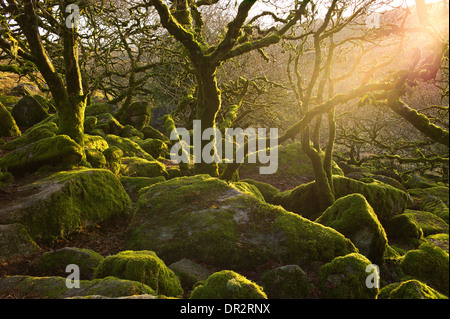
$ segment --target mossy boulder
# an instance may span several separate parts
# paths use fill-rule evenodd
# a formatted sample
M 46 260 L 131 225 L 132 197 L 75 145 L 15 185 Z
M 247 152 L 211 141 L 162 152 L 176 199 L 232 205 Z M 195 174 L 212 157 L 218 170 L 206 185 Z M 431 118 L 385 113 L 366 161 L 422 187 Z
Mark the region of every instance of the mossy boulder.
M 144 139 L 144 134 L 140 131 L 131 125 L 126 125 L 122 131 L 121 136 L 127 138 L 137 137 L 141 139 Z
M 1 95 L 0 96 L 0 103 L 2 103 L 9 111 L 12 110 L 13 106 L 18 102 L 20 98 L 15 96 Z
M 323 294 L 323 299 L 374 299 L 378 296 L 379 288 L 367 288 L 366 281 L 370 273 L 366 272 L 367 267 L 372 264 L 367 258 L 357 253 L 353 253 L 346 256 L 338 257 L 331 262 L 321 267 L 319 271 L 319 287 Z
M 12 89 L 10 93 L 14 96 L 25 96 L 32 95 L 38 92 L 38 89 L 34 84 L 30 83 L 21 83 L 12 88 Z
M 416 247 L 420 244 L 420 240 L 423 236 L 423 231 L 418 223 L 414 217 L 410 214 L 402 214 L 393 217 L 386 222 L 385 230 L 386 230 L 389 239 L 395 241 L 399 241 L 405 244 L 409 244 Z
M 107 134 L 111 134 L 119 136 L 122 134 L 124 127 L 114 116 L 109 113 L 104 113 L 96 116 L 97 120 L 97 122 L 96 129 L 100 129 L 104 131 Z
M 166 158 L 169 153 L 169 149 L 167 144 L 161 140 L 153 139 L 146 139 L 141 145 L 142 149 L 146 151 L 149 154 L 156 159 L 162 157 L 162 158 Z
M 425 237 L 436 234 L 443 233 L 449 233 L 449 226 L 444 220 L 437 216 L 431 213 L 422 211 L 406 210 L 404 213 L 416 221 L 418 225 L 422 230 Z
M 405 274 L 425 283 L 447 296 L 449 295 L 449 254 L 444 251 L 440 248 L 428 242 L 423 244 L 416 250 L 408 251 L 401 262 L 401 268 Z
M 235 272 L 226 270 L 214 274 L 209 277 L 204 284 L 198 285 L 192 292 L 189 299 L 247 299 L 251 300 L 264 299 L 268 299 L 262 288 L 255 283 L 249 280 L 243 276 Z
M 144 135 L 144 140 L 147 139 L 154 139 L 161 140 L 165 142 L 169 141 L 168 140 L 168 138 L 162 133 L 156 129 L 150 126 L 145 126 L 141 131 Z
M 112 298 L 148 294 L 156 296 L 154 290 L 142 283 L 133 281 L 125 280 L 114 277 L 109 277 L 102 279 L 90 280 L 79 280 L 80 288 L 74 289 L 68 288 L 66 284 L 66 278 L 60 277 L 43 277 L 21 276 L 12 276 L 0 279 L 0 295 L 9 294 L 13 293 L 15 297 L 20 298 L 51 299 L 62 299 L 80 296 L 90 296 L 94 295 Z
M 87 106 L 85 110 L 86 117 L 87 116 L 95 116 L 103 114 L 108 113 L 114 114 L 118 109 L 117 106 L 106 103 L 100 102 L 99 103 L 95 103 Z
M 108 143 L 103 137 L 95 135 L 84 134 L 84 140 L 85 148 L 90 149 L 99 150 L 97 151 L 103 152 L 110 147 Z
M 126 249 L 155 251 L 162 259 L 169 263 L 185 258 L 193 259 L 200 263 L 224 269 L 251 269 L 275 261 L 286 265 L 293 264 L 305 265 L 315 261 L 328 262 L 335 257 L 357 251 L 354 245 L 341 234 L 334 230 L 312 222 L 278 207 L 267 204 L 251 194 L 245 194 L 231 184 L 205 174 L 192 177 L 178 178 L 151 186 L 142 190 L 134 216 L 131 222 L 125 243 Z
M 149 102 L 141 101 L 131 104 L 130 107 L 126 111 L 123 117 L 122 122 L 126 125 L 130 125 L 134 127 L 138 130 L 142 130 L 145 127 L 150 125 L 152 116 L 151 111 L 151 106 Z
M 0 169 L 0 188 L 2 188 L 8 186 L 14 179 L 13 175 L 11 173 L 7 172 L 2 172 Z
M 273 202 L 273 198 L 279 194 L 280 192 L 278 189 L 271 185 L 270 184 L 249 179 L 244 179 L 240 182 L 244 182 L 255 186 L 260 192 L 263 196 L 265 200 L 268 204 Z
M 94 149 L 85 149 L 86 159 L 90 165 L 94 168 L 105 168 L 107 164 L 106 158 L 105 157 L 101 151 Z
M 16 122 L 19 127 L 31 127 L 49 117 L 49 115 L 39 102 L 31 96 L 27 95 L 20 99 L 17 103 L 12 110 L 11 114 L 14 118 Z
M 122 150 L 124 157 L 138 157 L 144 159 L 148 161 L 153 161 L 155 160 L 151 155 L 146 152 L 136 143 L 129 139 L 113 135 L 108 135 L 104 138 L 108 143 L 110 147 L 115 146 Z
M 40 95 L 35 94 L 34 96 L 33 94 L 34 99 L 43 107 L 46 112 L 50 114 L 52 113 L 56 113 L 57 111 L 54 104 L 50 101 L 46 99 Z
M 263 274 L 260 281 L 263 288 L 269 299 L 306 299 L 311 297 L 311 292 L 312 286 L 306 273 L 297 265 L 287 265 L 267 271 Z
M 122 176 L 121 178 L 120 176 L 120 181 L 131 199 L 137 201 L 141 189 L 145 188 L 158 183 L 164 182 L 167 180 L 162 176 L 153 178 L 143 177 L 130 177 Z
M 117 147 L 116 146 L 112 146 L 103 151 L 103 154 L 106 160 L 106 166 L 110 171 L 116 175 L 120 174 L 121 168 L 123 154 L 123 151 Z
M 95 131 L 98 120 L 95 116 L 86 116 L 84 122 L 84 132 L 88 134 L 89 134 Z
M 440 186 L 435 186 L 437 187 L 433 187 L 425 189 L 409 189 L 408 191 L 411 196 L 419 198 L 429 197 L 433 197 L 437 198 L 441 200 L 448 206 L 449 204 L 449 189 L 448 187 Z
M 408 194 L 398 189 L 391 186 L 375 180 L 370 183 L 366 183 L 340 176 L 334 175 L 333 181 L 336 199 L 352 194 L 358 193 L 364 196 L 377 215 L 378 218 L 382 224 L 391 217 L 403 213 L 407 206 L 409 199 Z M 274 197 L 274 204 L 283 206 L 285 209 L 295 213 L 302 214 L 303 217 L 314 220 L 324 212 L 320 210 L 318 196 L 315 182 L 302 185 L 292 190 L 280 193 L 279 195 Z
M 171 264 L 169 267 L 177 276 L 180 280 L 182 286 L 189 290 L 199 281 L 206 281 L 212 273 L 210 270 L 190 260 L 184 258 L 177 262 Z
M 126 167 L 123 173 L 124 176 L 135 177 L 144 177 L 153 178 L 162 176 L 166 178 L 168 177 L 168 173 L 167 173 L 165 165 L 155 160 L 151 161 L 144 159 L 136 157 L 123 157 L 122 162 Z
M 355 246 L 359 249 L 359 253 L 365 256 L 374 263 L 382 263 L 383 258 L 385 253 L 388 241 L 385 231 L 372 208 L 363 196 L 359 194 L 352 194 L 339 199 L 318 218 L 316 222 L 336 230 L 352 241 Z
M 17 224 L 0 225 L 0 263 L 2 263 L 13 259 L 19 256 L 29 256 L 40 252 L 40 248 L 34 241 L 29 234 L 24 226 L 16 223 Z
M 238 181 L 240 182 L 236 182 L 232 183 L 233 186 L 238 189 L 241 193 L 246 194 L 252 195 L 253 196 L 264 202 L 265 201 L 264 197 L 256 186 L 253 185 L 242 181 Z
M 4 169 L 12 173 L 13 175 L 18 176 L 28 173 L 33 173 L 43 166 L 52 166 L 59 167 L 62 169 L 67 169 L 80 164 L 83 156 L 83 149 L 74 141 L 69 137 L 65 135 L 60 135 L 54 137 L 46 138 L 17 149 L 1 158 L 0 161 L 0 168 Z
M 0 101 L 0 137 L 17 137 L 21 135 L 21 132 L 14 118 L 2 103 Z
M 440 293 L 434 289 L 423 283 L 417 280 L 410 280 L 398 283 L 394 283 L 387 286 L 380 290 L 378 297 L 378 299 L 392 299 L 396 300 L 405 299 L 448 299 L 448 297 Z
M 15 200 L 0 208 L 0 224 L 22 223 L 37 243 L 63 237 L 69 233 L 110 219 L 130 212 L 131 201 L 117 177 L 108 170 L 83 169 L 77 170 L 57 173 L 34 183 L 20 188 Z
M 49 122 L 44 124 L 35 126 L 26 131 L 23 135 L 3 145 L 2 149 L 9 151 L 17 150 L 15 149 L 26 146 L 32 143 L 43 139 L 52 137 L 56 136 L 58 130 L 58 126 L 53 122 Z
M 141 282 L 152 288 L 158 295 L 163 295 L 171 297 L 179 297 L 184 293 L 178 278 L 153 251 L 124 251 L 115 255 L 106 257 L 95 270 L 95 278 L 102 278 L 112 276 L 124 279 Z
M 431 235 L 427 237 L 426 238 L 427 241 L 437 246 L 443 250 L 447 253 L 449 253 L 449 234 L 447 233 L 445 234 L 439 234 Z
M 72 247 L 66 247 L 61 249 L 44 253 L 37 262 L 35 266 L 38 271 L 42 274 L 53 276 L 60 275 L 64 277 L 68 275 L 65 272 L 68 265 L 74 264 L 78 266 L 80 270 L 80 279 L 93 279 L 94 271 L 103 260 L 104 257 L 92 250 Z

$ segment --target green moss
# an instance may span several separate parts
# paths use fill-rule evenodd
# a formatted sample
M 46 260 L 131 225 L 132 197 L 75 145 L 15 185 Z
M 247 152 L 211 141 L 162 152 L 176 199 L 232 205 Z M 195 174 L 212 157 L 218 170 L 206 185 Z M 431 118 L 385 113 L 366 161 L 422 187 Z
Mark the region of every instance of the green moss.
M 37 141 L 47 138 L 54 137 L 58 131 L 58 127 L 54 122 L 49 122 L 32 128 L 27 131 L 20 137 L 5 144 L 2 148 L 5 150 L 12 151 L 18 148 L 23 147 Z
M 114 277 L 109 277 L 102 279 L 90 280 L 79 280 L 80 288 L 76 289 L 69 289 L 66 285 L 66 278 L 60 277 L 42 277 L 20 276 L 13 276 L 0 279 L 0 294 L 11 294 L 12 291 L 17 298 L 50 299 L 61 299 L 79 296 L 91 296 L 95 295 L 113 298 L 145 294 L 156 295 L 153 289 L 141 283 L 132 281 L 125 280 Z
M 0 137 L 16 137 L 21 135 L 21 132 L 17 125 L 15 120 L 13 117 L 3 104 L 0 101 Z
M 183 259 L 170 265 L 169 267 L 178 277 L 183 287 L 190 291 L 198 281 L 206 281 L 212 272 L 204 267 L 190 260 L 182 258 Z
M 97 118 L 93 116 L 86 116 L 84 122 L 84 132 L 88 134 L 94 131 L 98 122 Z
M 448 299 L 448 298 L 432 288 L 421 282 L 416 280 L 411 280 L 399 283 L 394 283 L 381 289 L 379 294 L 378 299 L 435 299 Z
M 113 135 L 107 135 L 105 139 L 108 143 L 110 147 L 115 146 L 122 150 L 124 157 L 138 157 L 150 161 L 156 160 L 149 154 L 142 149 L 138 144 L 134 142 L 129 139 Z
M 152 139 L 146 139 L 141 145 L 142 149 L 156 159 L 162 157 L 162 158 L 166 158 L 167 157 L 169 153 L 169 149 L 167 144 L 160 140 Z
M 191 294 L 190 299 L 248 299 L 252 300 L 257 299 L 267 299 L 267 297 L 263 290 L 263 288 L 252 282 L 243 276 L 228 270 L 224 270 L 210 276 L 204 284 L 196 287 Z
M 402 243 L 417 247 L 420 242 L 420 240 L 423 236 L 423 232 L 420 226 L 412 215 L 408 214 L 402 214 L 389 219 L 386 223 L 386 230 L 389 239 L 402 242 Z
M 103 152 L 110 147 L 109 146 L 105 139 L 103 137 L 94 135 L 84 134 L 84 140 L 85 148 L 88 149 L 93 149 L 102 152 Z
M 338 257 L 329 263 L 320 268 L 319 273 L 319 287 L 323 293 L 323 299 L 375 299 L 379 291 L 377 288 L 368 288 L 366 285 L 366 280 L 369 275 L 366 271 L 367 266 L 371 265 L 371 262 L 366 258 L 359 254 L 355 253 L 341 257 Z
M 431 235 L 426 238 L 427 241 L 437 246 L 446 252 L 449 253 L 449 234 L 447 233 L 445 234 L 439 234 Z
M 121 177 L 120 180 L 124 188 L 132 200 L 136 200 L 137 201 L 140 190 L 150 186 L 159 183 L 164 182 L 167 180 L 165 178 L 161 176 L 161 177 L 152 178 L 142 177 Z
M 35 266 L 39 271 L 49 275 L 64 275 L 65 273 L 66 265 L 75 264 L 79 267 L 81 279 L 92 279 L 94 273 L 94 269 L 100 264 L 104 257 L 94 251 L 88 249 L 74 248 L 70 248 L 66 247 L 55 251 L 46 252 L 40 257 Z
M 203 264 L 230 269 L 253 269 L 272 261 L 303 265 L 313 260 L 327 262 L 337 256 L 357 251 L 350 241 L 336 231 L 304 219 L 281 208 L 267 204 L 251 195 L 242 193 L 224 181 L 205 175 L 198 175 L 193 177 L 178 178 L 142 189 L 135 214 L 130 226 L 130 231 L 125 243 L 127 249 L 141 250 L 142 249 L 153 250 L 167 262 L 175 262 L 183 258 L 191 258 Z
M 95 116 L 100 115 L 106 113 L 110 113 L 111 111 L 111 106 L 110 106 L 106 103 L 97 103 L 87 106 L 85 112 L 86 116 Z
M 166 178 L 169 176 L 166 170 L 165 165 L 155 160 L 151 161 L 146 160 L 141 158 L 133 157 L 124 157 L 122 161 L 123 164 L 126 165 L 126 169 L 124 171 L 124 176 L 135 177 L 147 177 L 152 178 L 162 176 Z
M 83 156 L 83 149 L 75 142 L 67 136 L 63 135 L 52 137 L 43 139 L 16 150 L 6 155 L 0 159 L 0 167 L 9 171 L 14 175 L 21 175 L 37 171 L 41 167 L 45 165 L 51 165 L 66 168 L 72 167 L 79 164 Z
M 161 140 L 165 142 L 169 142 L 167 137 L 166 137 L 159 131 L 149 126 L 145 126 L 141 131 L 144 135 L 144 140 L 149 139 L 154 139 Z
M 183 295 L 183 290 L 177 277 L 153 251 L 124 251 L 113 256 L 109 256 L 103 260 L 95 272 L 95 278 L 102 278 L 112 276 L 124 279 L 141 282 L 155 290 L 157 294 L 160 294 L 173 297 L 177 297 Z
M 448 296 L 449 292 L 449 254 L 438 247 L 430 243 L 425 243 L 420 246 L 418 250 L 411 250 L 405 255 L 401 263 L 401 267 L 405 274 L 424 282 L 433 288 Z
M 19 98 L 15 96 L 10 96 L 0 95 L 0 103 L 1 103 L 6 107 L 12 108 L 18 102 L 20 98 Z
M 388 241 L 385 232 L 372 208 L 363 196 L 359 194 L 352 194 L 339 199 L 318 218 L 316 222 L 336 230 L 341 233 L 352 241 L 354 245 L 358 248 L 360 253 L 368 258 L 375 263 L 381 263 L 385 253 Z
M 122 150 L 115 146 L 112 146 L 103 151 L 103 155 L 104 155 L 107 162 L 107 168 L 116 175 L 120 174 L 123 154 Z
M 31 96 L 27 95 L 18 101 L 12 110 L 11 113 L 19 127 L 30 127 L 40 122 L 49 117 L 49 115 L 45 109 L 41 105 L 38 101 Z
M 266 201 L 265 200 L 263 196 L 256 186 L 252 185 L 248 183 L 244 182 L 240 181 L 242 182 L 236 182 L 231 185 L 233 186 L 242 193 L 251 195 L 257 198 L 262 201 Z
M 406 210 L 404 214 L 415 220 L 418 225 L 422 230 L 425 237 L 435 234 L 444 233 L 449 233 L 449 225 L 443 220 L 437 216 L 431 213 L 420 211 Z
M 97 117 L 97 124 L 96 128 L 99 129 L 103 130 L 105 133 L 119 136 L 122 134 L 124 127 L 114 116 L 109 113 L 106 113 L 95 116 Z
M 261 278 L 261 283 L 266 293 L 270 299 L 305 299 L 309 297 L 311 289 L 312 288 L 307 275 L 298 265 L 289 265 L 266 271 Z
M 11 203 L 8 207 L 0 209 L 0 223 L 10 223 L 15 222 L 22 223 L 37 242 L 45 242 L 62 237 L 73 232 L 119 216 L 129 214 L 131 203 L 130 199 L 117 177 L 107 170 L 81 169 L 77 170 L 57 173 L 20 189 L 17 201 Z
M 263 196 L 265 200 L 268 204 L 273 202 L 273 198 L 281 192 L 276 188 L 269 184 L 252 180 L 248 179 L 241 180 L 241 182 L 244 182 L 253 185 L 258 188 L 258 189 Z
M 441 200 L 448 206 L 449 202 L 449 188 L 447 187 L 440 186 L 436 187 L 433 187 L 425 189 L 411 189 L 407 191 L 411 194 L 411 196 L 420 198 L 429 197 L 433 197 L 437 198 Z
M 144 139 L 144 134 L 140 131 L 131 125 L 126 125 L 122 131 L 121 136 L 126 138 L 139 137 L 140 139 Z
M 409 199 L 408 194 L 389 185 L 376 181 L 372 183 L 366 183 L 339 176 L 333 175 L 333 182 L 336 199 L 352 194 L 358 193 L 364 196 L 369 204 L 374 210 L 378 218 L 382 224 L 388 219 L 393 216 L 403 213 L 406 208 Z M 322 212 L 319 207 L 319 200 L 315 183 L 311 183 L 302 185 L 292 190 L 281 193 L 273 198 L 274 204 L 280 205 L 292 212 L 300 214 L 304 217 L 314 220 L 320 216 Z
M 94 149 L 85 149 L 86 158 L 93 168 L 104 168 L 106 167 L 107 163 L 105 156 L 103 155 L 101 151 Z
M 9 184 L 14 180 L 14 178 L 12 174 L 8 172 L 2 172 L 0 169 L 0 188 L 6 187 Z
M 31 237 L 26 229 L 23 225 L 17 223 L 13 223 L 15 224 L 0 225 L 0 263 L 8 262 L 17 258 L 18 257 L 24 257 L 31 256 L 40 252 L 40 248 Z

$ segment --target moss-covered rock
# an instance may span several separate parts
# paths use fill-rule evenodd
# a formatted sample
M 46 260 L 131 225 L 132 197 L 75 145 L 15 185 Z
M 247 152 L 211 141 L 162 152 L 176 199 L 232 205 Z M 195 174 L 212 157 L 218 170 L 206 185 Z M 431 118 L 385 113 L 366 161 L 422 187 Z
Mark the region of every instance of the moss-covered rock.
M 445 251 L 447 253 L 449 253 L 449 234 L 447 233 L 445 234 L 437 234 L 426 237 L 426 240 L 431 243 Z
M 139 194 L 140 190 L 150 186 L 159 183 L 164 182 L 167 180 L 162 176 L 153 178 L 143 177 L 130 177 L 122 176 L 124 177 L 120 177 L 120 181 L 122 184 L 125 190 L 128 194 L 132 200 L 137 201 Z
M 375 299 L 378 294 L 379 290 L 378 288 L 368 288 L 366 284 L 366 279 L 371 274 L 366 272 L 367 267 L 372 264 L 367 258 L 357 253 L 353 253 L 346 256 L 336 258 L 331 262 L 321 267 L 319 271 L 319 287 L 323 293 L 323 299 Z
M 238 182 L 236 182 L 232 184 L 235 188 L 237 188 L 240 192 L 244 194 L 248 194 L 254 196 L 260 200 L 263 201 L 265 201 L 264 197 L 256 186 L 253 185 L 242 181 Z
M 116 105 L 112 105 L 107 103 L 99 102 L 101 103 L 96 103 L 89 105 L 86 107 L 85 112 L 86 116 L 96 116 L 107 113 L 115 114 L 115 113 L 118 109 Z
M 179 261 L 171 264 L 169 267 L 178 277 L 183 287 L 184 287 L 190 291 L 195 284 L 200 281 L 206 281 L 212 273 L 211 271 L 200 265 L 190 260 L 186 259 L 183 259 Z
M 74 264 L 78 266 L 80 270 L 80 279 L 93 279 L 94 271 L 104 258 L 104 257 L 92 250 L 70 247 L 66 247 L 61 249 L 44 253 L 37 262 L 35 266 L 38 271 L 42 274 L 53 276 L 60 275 L 64 277 L 65 272 L 68 265 Z
M 423 232 L 416 220 L 412 215 L 408 214 L 402 214 L 393 217 L 386 222 L 385 230 L 386 230 L 389 239 L 395 241 L 399 241 L 404 244 L 408 244 L 410 246 L 417 247 L 421 244 L 420 240 L 423 236 Z
M 86 116 L 84 122 L 84 132 L 88 134 L 93 133 L 96 128 L 96 126 L 98 122 L 97 118 L 94 116 Z
M 448 296 L 449 294 L 449 254 L 438 247 L 430 243 L 424 243 L 416 250 L 409 251 L 404 257 L 401 263 L 401 267 L 405 274 L 425 283 L 442 293 Z
M 17 137 L 21 135 L 21 132 L 14 118 L 2 103 L 0 101 L 0 137 Z
M 386 250 L 388 241 L 385 231 L 372 208 L 363 196 L 359 194 L 352 194 L 339 199 L 318 218 L 316 222 L 336 230 L 351 240 L 355 246 L 359 249 L 359 253 L 365 256 L 375 263 L 382 263 L 383 258 Z
M 168 179 L 168 174 L 166 170 L 165 165 L 155 160 L 151 161 L 136 157 L 123 157 L 122 162 L 126 167 L 123 173 L 124 176 L 135 177 L 144 177 L 153 178 L 162 176 Z
M 146 152 L 136 143 L 127 138 L 125 138 L 113 135 L 107 135 L 105 139 L 108 143 L 110 147 L 115 146 L 122 150 L 124 157 L 138 157 L 144 159 L 148 161 L 153 161 L 155 160 L 151 155 Z
M 85 149 L 86 158 L 89 163 L 90 165 L 91 163 L 92 168 L 105 168 L 107 164 L 106 158 L 105 157 L 101 151 L 94 149 Z
M 244 179 L 240 181 L 243 182 L 253 185 L 258 188 L 258 189 L 263 196 L 264 198 L 267 203 L 273 203 L 273 198 L 279 194 L 280 192 L 278 189 L 271 185 L 270 184 L 249 179 Z
M 151 113 L 151 106 L 149 102 L 142 101 L 136 102 L 130 105 L 130 106 L 126 111 L 123 117 L 122 122 L 127 125 L 130 125 L 134 127 L 138 130 L 142 130 L 146 126 L 150 125 L 152 116 Z
M 309 281 L 307 274 L 297 265 L 287 265 L 267 271 L 261 276 L 261 284 L 269 299 L 306 299 L 310 297 L 311 289 L 312 285 Z
M 429 179 L 424 176 L 415 175 L 411 175 L 409 176 L 405 176 L 403 177 L 406 182 L 405 183 L 405 187 L 408 189 L 424 189 L 431 188 L 436 186 L 435 182 Z
M 448 297 L 440 293 L 432 288 L 421 282 L 416 280 L 410 280 L 398 283 L 394 283 L 387 286 L 380 290 L 378 297 L 378 299 L 394 299 L 398 300 L 403 299 L 448 299 Z
M 376 181 L 370 183 L 366 183 L 339 176 L 333 175 L 333 181 L 336 199 L 352 194 L 358 193 L 363 195 L 374 210 L 378 218 L 382 224 L 391 217 L 403 213 L 406 209 L 409 198 L 408 194 L 389 185 Z M 274 198 L 274 203 L 282 206 L 287 210 L 300 214 L 306 218 L 313 219 L 317 218 L 324 212 L 320 211 L 318 196 L 315 183 L 301 185 L 293 190 L 283 192 Z
M 124 127 L 114 116 L 109 113 L 102 113 L 104 114 L 97 115 L 97 122 L 96 129 L 100 129 L 104 131 L 105 133 L 119 136 L 122 134 Z
M 24 226 L 20 224 L 10 224 L 8 225 L 0 225 L 0 263 L 5 262 L 19 256 L 27 256 L 39 253 L 40 249 L 38 245 L 34 241 L 29 234 Z
M 65 169 L 73 167 L 81 163 L 83 155 L 83 149 L 74 141 L 64 134 L 57 136 L 43 139 L 18 149 L 6 155 L 0 159 L 0 168 L 7 170 L 16 176 L 34 172 L 43 166 L 53 166 Z
M 448 187 L 440 186 L 435 186 L 437 187 L 433 187 L 425 189 L 409 189 L 408 191 L 411 196 L 419 198 L 432 197 L 433 197 L 437 198 L 441 200 L 448 206 L 449 204 L 449 189 Z
M 55 299 L 62 299 L 79 296 L 87 296 L 98 295 L 113 298 L 118 297 L 148 294 L 156 296 L 154 290 L 142 283 L 133 281 L 125 280 L 114 277 L 109 277 L 102 279 L 98 279 L 90 281 L 84 280 L 79 281 L 80 288 L 74 289 L 68 288 L 66 284 L 66 278 L 60 277 L 42 277 L 20 276 L 12 276 L 0 279 L 0 295 L 9 294 L 13 294 L 17 298 Z
M 124 279 L 141 282 L 152 288 L 159 296 L 159 294 L 171 297 L 178 297 L 184 293 L 178 278 L 153 251 L 124 251 L 112 256 L 107 257 L 103 260 L 95 271 L 95 278 L 102 278 L 112 276 Z
M 34 142 L 38 141 L 42 139 L 56 136 L 58 130 L 58 126 L 53 122 L 49 122 L 44 124 L 35 126 L 26 131 L 23 135 L 18 138 L 6 143 L 2 147 L 2 149 L 9 151 L 17 150 L 15 149 L 26 146 Z
M 21 223 L 25 226 L 34 240 L 41 242 L 64 236 L 69 233 L 110 219 L 116 216 L 129 213 L 131 202 L 129 197 L 123 188 L 118 178 L 107 170 L 81 169 L 76 171 L 61 172 L 29 185 L 20 188 L 16 200 L 0 207 L 0 224 Z
M 14 118 L 16 122 L 19 127 L 31 127 L 49 117 L 49 115 L 39 102 L 31 96 L 27 95 L 20 99 L 17 103 L 12 110 L 11 114 Z
M 126 138 L 139 137 L 140 139 L 144 139 L 144 134 L 140 131 L 131 125 L 126 125 L 122 131 L 121 136 Z
M 224 269 L 253 269 L 273 261 L 285 264 L 295 264 L 304 265 L 314 261 L 328 262 L 335 257 L 356 251 L 354 245 L 341 234 L 334 230 L 312 222 L 278 207 L 270 205 L 249 194 L 244 194 L 232 185 L 207 175 L 199 175 L 192 177 L 178 178 L 143 189 L 132 221 L 129 228 L 130 231 L 125 243 L 127 249 L 155 251 L 162 259 L 169 263 L 185 258 L 193 259 L 200 263 Z
M 20 98 L 15 96 L 0 95 L 0 103 L 1 103 L 7 108 L 12 110 L 13 106 L 18 102 Z
M 2 188 L 8 186 L 14 179 L 13 175 L 11 173 L 7 172 L 2 172 L 0 169 L 0 188 Z
M 444 220 L 437 216 L 433 214 L 428 212 L 420 211 L 406 210 L 404 213 L 416 221 L 418 225 L 422 230 L 425 237 L 435 234 L 444 233 L 449 233 L 449 226 Z
M 103 156 L 104 154 L 107 164 L 107 168 L 116 175 L 120 174 L 121 168 L 123 154 L 123 151 L 117 147 L 116 146 L 112 146 L 103 151 Z
M 169 150 L 168 145 L 161 140 L 151 139 L 146 139 L 141 145 L 142 149 L 144 150 L 153 157 L 157 159 L 158 158 L 163 157 L 161 158 L 166 158 L 169 153 Z
M 57 111 L 54 104 L 50 101 L 39 95 L 35 94 L 34 96 L 33 94 L 34 99 L 40 104 L 47 113 L 56 113 Z
M 224 270 L 210 276 L 205 283 L 197 286 L 190 295 L 190 299 L 248 299 L 252 300 L 259 299 L 267 299 L 267 297 L 263 290 L 263 288 L 239 274 L 228 270 Z
M 162 133 L 156 129 L 150 126 L 145 126 L 141 131 L 144 135 L 144 139 L 154 139 L 161 140 L 165 142 L 168 142 L 168 138 Z

